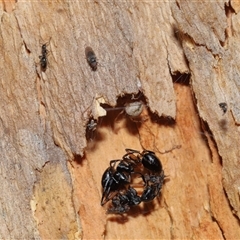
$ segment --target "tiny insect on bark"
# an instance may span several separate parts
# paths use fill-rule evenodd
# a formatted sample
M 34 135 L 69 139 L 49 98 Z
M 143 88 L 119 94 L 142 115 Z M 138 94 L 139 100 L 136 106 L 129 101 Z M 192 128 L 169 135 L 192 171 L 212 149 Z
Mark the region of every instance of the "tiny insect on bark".
M 45 72 L 47 68 L 48 61 L 47 56 L 49 51 L 47 49 L 47 45 L 49 44 L 50 40 L 48 42 L 42 45 L 41 50 L 42 55 L 39 56 L 41 68 L 42 71 Z
M 92 118 L 91 118 L 86 126 L 86 136 L 87 140 L 93 140 L 94 132 L 96 131 L 97 127 L 97 120 L 96 120 Z
M 227 107 L 228 109 L 227 103 L 223 102 L 221 103 L 219 103 L 219 105 L 223 112 L 223 116 L 227 111 Z
M 92 70 L 95 71 L 97 70 L 97 66 L 98 64 L 96 56 L 92 48 L 88 46 L 88 47 L 85 48 L 85 55 L 88 63 Z

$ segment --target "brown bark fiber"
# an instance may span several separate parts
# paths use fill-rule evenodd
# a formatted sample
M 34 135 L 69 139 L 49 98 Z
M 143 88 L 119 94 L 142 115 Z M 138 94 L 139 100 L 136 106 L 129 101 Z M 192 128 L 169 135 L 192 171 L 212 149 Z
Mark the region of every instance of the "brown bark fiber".
M 0 176 L 1 187 L 0 208 L 0 239 L 215 239 L 240 239 L 240 153 L 239 149 L 240 137 L 240 64 L 239 50 L 240 46 L 240 2 L 212 1 L 193 2 L 181 1 L 52 1 L 1 1 L 0 6 L 1 21 L 0 28 Z M 125 147 L 139 150 L 148 149 L 155 152 L 162 162 L 166 178 L 160 196 L 148 204 L 140 204 L 124 215 L 106 215 L 107 206 L 100 207 L 101 193 L 101 178 L 111 159 L 120 159 L 125 153 Z M 133 121 L 124 111 L 124 105 L 139 92 L 138 97 L 145 103 L 143 112 L 137 122 Z M 98 60 L 98 68 L 93 72 L 86 59 L 85 49 L 88 45 L 92 48 Z M 46 72 L 40 66 L 41 47 L 46 44 L 48 51 Z M 97 119 L 97 126 L 95 131 L 86 130 L 90 118 Z M 227 111 L 225 115 L 219 105 L 227 102 Z M 100 104 L 105 104 L 106 116 Z

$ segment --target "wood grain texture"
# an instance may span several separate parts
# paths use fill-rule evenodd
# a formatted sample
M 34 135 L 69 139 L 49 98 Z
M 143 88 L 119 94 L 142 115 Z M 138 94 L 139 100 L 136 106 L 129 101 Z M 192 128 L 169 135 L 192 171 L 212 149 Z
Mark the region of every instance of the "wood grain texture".
M 219 19 L 218 32 L 216 29 L 216 22 L 211 20 L 209 12 L 204 10 L 205 16 L 200 9 L 197 15 L 201 16 L 203 27 L 199 29 L 209 28 L 207 32 L 196 29 L 185 29 L 186 33 L 195 41 L 193 42 L 187 38 L 184 42 L 184 51 L 189 62 L 189 67 L 194 73 L 192 76 L 192 86 L 197 102 L 199 114 L 203 120 L 207 122 L 216 142 L 220 156 L 222 156 L 224 186 L 231 204 L 239 219 L 240 201 L 239 197 L 240 175 L 240 152 L 238 148 L 238 143 L 240 142 L 239 129 L 239 118 L 240 114 L 239 107 L 240 102 L 239 79 L 240 71 L 238 63 L 239 57 L 235 54 L 236 48 L 236 42 L 238 42 L 239 30 L 236 26 L 239 21 L 235 18 L 231 18 L 233 14 L 230 8 L 223 9 L 222 5 L 209 3 L 205 6 L 210 12 L 212 8 L 217 12 L 222 12 L 222 14 L 218 14 Z M 181 11 L 174 7 L 177 18 L 181 27 L 185 24 L 186 19 L 190 25 L 194 25 L 194 22 L 198 17 L 191 21 L 184 12 L 189 10 L 188 6 L 180 5 Z M 229 109 L 227 119 L 222 119 L 218 104 L 221 102 L 227 102 Z M 227 20 L 224 12 L 228 12 L 228 22 L 231 22 L 226 36 L 220 34 L 219 27 L 223 30 L 227 28 Z M 195 12 L 199 8 L 198 4 L 192 4 L 191 9 Z M 201 46 L 201 38 L 208 39 L 205 46 Z
M 240 94 L 239 83 L 239 22 L 238 5 L 236 1 L 227 4 L 223 1 L 212 2 L 114 1 L 1 1 L 0 8 L 1 21 L 0 30 L 0 175 L 1 188 L 0 209 L 0 238 L 5 239 L 160 239 L 239 239 L 240 202 L 239 197 L 240 176 L 239 151 Z M 149 204 L 141 204 L 125 216 L 105 215 L 107 206 L 101 207 L 101 177 L 110 160 L 121 158 L 125 148 L 153 150 L 161 160 L 167 179 L 162 190 L 161 196 Z M 134 122 L 124 113 L 119 114 L 130 97 L 140 91 L 142 99 L 146 102 L 145 109 L 141 116 L 142 122 Z M 98 61 L 98 70 L 93 72 L 86 61 L 85 49 L 88 45 L 94 50 Z M 46 43 L 48 51 L 47 71 L 41 71 L 39 61 L 41 46 Z M 97 130 L 86 141 L 86 127 L 90 117 L 98 120 Z M 219 107 L 219 102 L 227 102 L 228 109 L 225 115 Z M 100 102 L 109 105 L 105 117 Z M 109 108 L 116 106 L 121 110 Z

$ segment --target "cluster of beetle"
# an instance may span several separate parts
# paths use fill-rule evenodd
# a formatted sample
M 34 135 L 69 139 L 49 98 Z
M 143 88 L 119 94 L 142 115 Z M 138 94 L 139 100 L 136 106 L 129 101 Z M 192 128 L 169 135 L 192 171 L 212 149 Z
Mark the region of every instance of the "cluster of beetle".
M 148 202 L 153 200 L 160 193 L 165 177 L 161 162 L 154 152 L 147 150 L 140 152 L 136 150 L 126 149 L 126 154 L 122 158 L 117 160 L 111 160 L 110 165 L 105 171 L 102 176 L 101 185 L 102 183 L 103 192 L 101 202 L 102 206 L 111 200 L 111 206 L 106 213 L 121 214 L 128 212 L 132 206 L 136 206 L 142 202 Z M 131 185 L 133 182 L 133 175 L 138 175 L 143 181 L 143 190 L 139 196 L 138 193 Z

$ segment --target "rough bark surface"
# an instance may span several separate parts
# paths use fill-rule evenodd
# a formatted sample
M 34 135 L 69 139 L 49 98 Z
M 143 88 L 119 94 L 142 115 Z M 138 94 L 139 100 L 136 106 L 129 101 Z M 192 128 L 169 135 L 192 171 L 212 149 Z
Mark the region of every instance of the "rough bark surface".
M 180 1 L 48 1 L 1 1 L 0 6 L 0 174 L 1 189 L 0 208 L 0 239 L 101 239 L 236 239 L 240 239 L 240 153 L 239 148 L 240 102 L 239 65 L 240 27 L 239 2 L 213 1 L 192 2 Z M 105 215 L 107 206 L 101 207 L 101 177 L 110 160 L 122 158 L 126 148 L 153 150 L 161 160 L 167 177 L 160 196 L 149 204 L 142 204 L 123 216 Z M 134 122 L 122 111 L 126 102 L 140 91 L 140 96 L 146 103 L 140 122 Z M 86 60 L 85 49 L 88 45 L 93 49 L 98 59 L 98 71 L 92 71 Z M 42 71 L 39 63 L 42 46 L 45 42 L 48 50 L 47 71 Z M 90 116 L 98 120 L 97 130 L 90 133 L 90 140 L 86 141 L 86 129 Z M 225 115 L 219 106 L 221 102 L 226 102 L 228 107 Z M 100 102 L 116 108 L 102 109 Z

